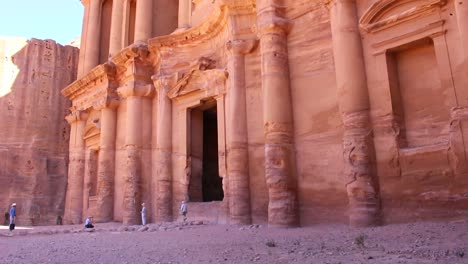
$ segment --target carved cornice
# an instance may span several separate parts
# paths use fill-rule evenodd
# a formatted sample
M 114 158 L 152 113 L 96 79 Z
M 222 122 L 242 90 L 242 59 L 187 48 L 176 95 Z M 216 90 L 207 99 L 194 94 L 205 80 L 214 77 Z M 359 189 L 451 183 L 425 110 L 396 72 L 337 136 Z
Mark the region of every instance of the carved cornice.
M 112 82 L 115 80 L 116 68 L 114 64 L 109 62 L 100 65 L 91 70 L 88 74 L 81 78 L 82 79 L 77 80 L 65 88 L 61 91 L 62 95 L 72 100 L 91 89 L 97 85 L 104 82 Z
M 111 58 L 111 61 L 117 65 L 124 65 L 130 60 L 138 58 L 142 60 L 147 60 L 149 56 L 149 52 L 148 45 L 145 43 L 135 43 L 125 48 Z
M 401 23 L 409 20 L 415 17 L 429 13 L 446 4 L 446 0 L 380 0 L 370 6 L 368 10 L 364 14 L 359 21 L 361 29 L 367 32 L 376 32 L 381 30 Z M 392 14 L 392 10 L 396 10 L 407 4 L 407 8 L 403 11 L 396 12 Z
M 117 86 L 116 77 L 116 66 L 111 62 L 107 62 L 94 68 L 85 76 L 71 84 L 61 91 L 64 96 L 69 98 L 72 102 L 72 106 L 71 111 L 81 110 L 85 110 L 92 107 L 98 107 L 102 102 L 109 107 L 113 107 L 116 104 L 111 100 L 116 100 L 117 96 L 115 91 Z

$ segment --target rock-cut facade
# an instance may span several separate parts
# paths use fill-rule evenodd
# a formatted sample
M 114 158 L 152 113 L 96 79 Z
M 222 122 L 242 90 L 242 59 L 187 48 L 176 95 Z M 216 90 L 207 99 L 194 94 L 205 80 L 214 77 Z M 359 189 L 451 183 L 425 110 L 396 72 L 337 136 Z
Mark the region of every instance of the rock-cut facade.
M 468 2 L 464 0 L 214 0 L 82 0 L 85 10 L 77 80 L 61 91 L 72 103 L 67 120 L 71 128 L 65 219 L 68 223 L 79 223 L 90 214 L 99 222 L 116 221 L 126 224 L 140 224 L 141 202 L 146 204 L 149 222 L 178 221 L 181 201 L 187 201 L 189 219 L 234 224 L 266 223 L 271 226 L 305 226 L 319 223 L 344 222 L 354 226 L 370 226 L 380 224 L 466 216 L 468 205 L 468 169 L 467 165 L 468 109 Z

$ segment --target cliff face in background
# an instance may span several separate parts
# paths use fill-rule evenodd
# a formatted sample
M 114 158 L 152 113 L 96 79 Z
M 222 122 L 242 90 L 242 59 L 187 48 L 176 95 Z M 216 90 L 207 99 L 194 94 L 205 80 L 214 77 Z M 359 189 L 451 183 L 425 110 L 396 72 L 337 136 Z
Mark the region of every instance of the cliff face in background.
M 63 46 L 51 40 L 28 40 L 20 38 L 0 38 L 0 211 L 5 212 L 11 203 L 17 202 L 18 217 L 17 222 L 22 225 L 54 224 L 58 215 L 63 215 L 64 201 L 67 179 L 67 165 L 69 130 L 69 126 L 64 118 L 70 105 L 69 101 L 60 95 L 60 90 L 76 79 L 76 74 L 79 49 L 71 46 Z

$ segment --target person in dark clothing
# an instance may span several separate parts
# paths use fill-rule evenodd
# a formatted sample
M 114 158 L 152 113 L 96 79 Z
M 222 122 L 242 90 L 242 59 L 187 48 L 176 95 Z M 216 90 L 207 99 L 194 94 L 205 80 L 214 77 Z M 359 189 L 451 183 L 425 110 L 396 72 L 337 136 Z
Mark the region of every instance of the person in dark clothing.
M 14 230 L 16 222 L 16 203 L 13 203 L 10 209 L 9 216 L 10 214 L 9 229 L 10 231 Z
M 59 216 L 57 216 L 56 223 L 58 225 L 62 225 L 62 221 L 63 223 L 62 218 L 59 214 Z
M 92 216 L 88 216 L 85 221 L 85 228 L 94 228 L 94 225 L 92 224 L 93 222 L 93 218 Z
M 6 213 L 5 211 L 4 218 L 4 225 L 8 226 L 9 225 L 9 221 L 10 215 L 8 211 L 8 208 Z

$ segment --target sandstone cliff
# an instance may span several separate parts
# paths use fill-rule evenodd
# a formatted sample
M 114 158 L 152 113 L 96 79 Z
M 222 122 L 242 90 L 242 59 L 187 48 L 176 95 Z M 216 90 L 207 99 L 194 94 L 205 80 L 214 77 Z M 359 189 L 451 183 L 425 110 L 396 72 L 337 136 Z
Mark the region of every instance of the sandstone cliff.
M 28 40 L 20 38 L 0 38 L 0 45 L 0 209 L 3 213 L 13 201 L 18 204 L 18 224 L 53 224 L 58 215 L 63 215 L 64 201 L 67 178 L 67 162 L 69 131 L 69 127 L 64 118 L 70 103 L 60 95 L 60 90 L 76 79 L 76 73 L 79 49 L 69 46 L 62 46 L 51 40 Z

